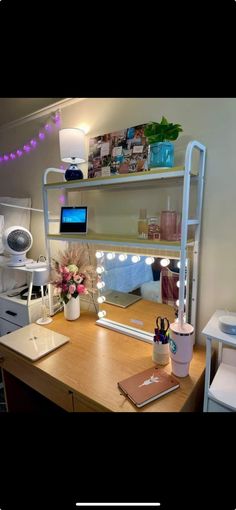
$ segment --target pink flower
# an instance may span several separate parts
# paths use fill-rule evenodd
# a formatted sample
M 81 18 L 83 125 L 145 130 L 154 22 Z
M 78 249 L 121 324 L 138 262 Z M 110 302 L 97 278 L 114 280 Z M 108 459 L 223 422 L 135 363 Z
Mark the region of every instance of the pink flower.
M 69 287 L 69 292 L 71 295 L 74 294 L 75 290 L 76 290 L 76 286 L 73 284 L 72 283 Z
M 63 274 L 64 273 L 69 273 L 69 269 L 65 266 L 60 266 L 59 268 L 59 272 Z
M 78 286 L 77 284 L 77 292 L 83 294 L 84 294 L 86 289 L 85 290 L 85 286 L 83 284 L 79 284 Z

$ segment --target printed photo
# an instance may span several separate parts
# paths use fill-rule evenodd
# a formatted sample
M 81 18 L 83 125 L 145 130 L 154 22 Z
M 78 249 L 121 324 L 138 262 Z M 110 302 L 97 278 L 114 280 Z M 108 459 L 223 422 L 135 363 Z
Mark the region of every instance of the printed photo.
M 147 171 L 148 144 L 144 132 L 146 124 L 143 124 L 111 133 L 101 135 L 97 137 L 90 138 L 89 143 L 89 155 L 88 178 L 95 178 L 106 172 L 108 175 L 108 166 L 110 169 L 110 174 L 125 174 L 137 172 Z M 101 170 L 105 168 L 107 170 Z

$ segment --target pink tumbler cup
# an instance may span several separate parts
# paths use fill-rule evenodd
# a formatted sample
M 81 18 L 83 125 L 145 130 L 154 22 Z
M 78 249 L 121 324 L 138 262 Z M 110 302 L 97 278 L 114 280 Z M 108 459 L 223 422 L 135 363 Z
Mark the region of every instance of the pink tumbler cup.
M 177 220 L 177 215 L 175 211 L 162 211 L 161 214 L 160 226 L 160 230 L 161 240 L 174 241 L 176 240 Z
M 180 322 L 170 324 L 170 330 L 169 345 L 170 353 L 172 368 L 172 373 L 179 377 L 185 377 L 189 374 L 189 370 L 190 362 L 192 358 L 193 354 L 193 334 L 194 330 L 193 326 L 187 323 L 183 323 L 182 327 Z

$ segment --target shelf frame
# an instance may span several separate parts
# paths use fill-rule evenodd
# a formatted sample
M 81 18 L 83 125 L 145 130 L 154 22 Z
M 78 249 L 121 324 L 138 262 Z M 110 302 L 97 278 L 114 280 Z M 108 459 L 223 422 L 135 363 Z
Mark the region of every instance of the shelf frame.
M 101 177 L 76 181 L 65 181 L 64 170 L 53 168 L 46 169 L 43 176 L 43 204 L 44 210 L 45 244 L 49 263 L 51 258 L 50 251 L 50 240 L 67 241 L 75 241 L 83 243 L 100 244 L 106 244 L 112 246 L 143 247 L 152 249 L 180 251 L 180 265 L 179 308 L 178 319 L 181 321 L 184 315 L 185 283 L 185 266 L 187 258 L 187 250 L 191 245 L 193 248 L 193 264 L 192 293 L 191 314 L 190 321 L 195 331 L 197 298 L 197 289 L 201 224 L 204 178 L 205 169 L 206 147 L 200 142 L 194 140 L 189 142 L 186 150 L 184 166 L 169 168 L 162 168 L 149 170 L 142 172 Z M 48 192 L 52 190 L 64 189 L 65 192 L 74 191 L 108 190 L 129 188 L 137 189 L 137 186 L 145 186 L 152 185 L 156 182 L 163 180 L 170 180 L 172 179 L 183 179 L 182 213 L 181 234 L 181 243 L 153 242 L 153 240 L 141 240 L 122 235 L 118 236 L 106 234 L 103 235 L 90 232 L 85 236 L 73 234 L 62 235 L 49 233 L 49 227 L 50 221 L 48 209 Z M 197 209 L 195 218 L 189 218 L 189 202 L 190 184 L 194 178 L 197 182 Z M 48 183 L 47 179 L 50 173 L 56 173 L 63 174 L 64 182 L 58 182 Z M 197 173 L 192 171 L 192 161 L 194 149 L 199 152 L 199 160 Z M 195 233 L 194 240 L 188 240 L 188 227 L 191 225 L 195 227 Z

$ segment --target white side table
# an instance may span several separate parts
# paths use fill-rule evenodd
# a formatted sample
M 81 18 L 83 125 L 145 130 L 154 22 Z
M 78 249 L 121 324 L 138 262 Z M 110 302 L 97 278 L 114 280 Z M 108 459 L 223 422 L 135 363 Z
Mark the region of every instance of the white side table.
M 203 412 L 212 412 L 216 411 L 221 412 L 229 412 L 236 411 L 236 349 L 234 350 L 228 347 L 232 347 L 236 348 L 236 335 L 225 334 L 219 327 L 219 317 L 225 315 L 230 315 L 236 317 L 236 313 L 228 312 L 224 310 L 217 310 L 212 316 L 202 332 L 206 337 L 206 364 L 205 381 L 204 404 Z M 211 384 L 210 385 L 211 365 L 211 358 L 212 354 L 211 349 L 213 340 L 218 341 L 218 368 Z

